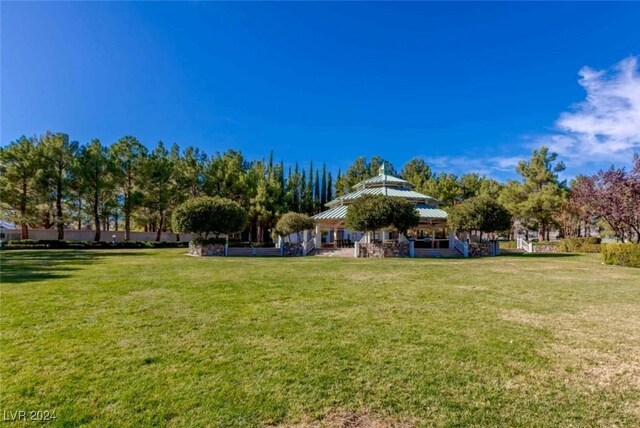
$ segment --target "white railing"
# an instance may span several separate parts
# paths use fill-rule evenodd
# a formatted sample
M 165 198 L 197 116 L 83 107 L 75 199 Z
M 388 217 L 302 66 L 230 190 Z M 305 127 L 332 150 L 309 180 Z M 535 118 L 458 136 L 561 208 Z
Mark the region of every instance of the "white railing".
M 354 257 L 358 258 L 360 254 L 360 244 L 364 244 L 369 242 L 369 237 L 367 232 L 366 231 L 362 238 L 354 243 Z
M 464 258 L 469 257 L 468 244 L 467 242 L 464 242 L 460 240 L 457 236 L 453 236 L 453 247 L 460 252 L 463 256 Z
M 304 243 L 303 246 L 303 256 L 307 256 L 310 252 L 316 248 L 315 238 L 311 238 L 311 239 Z
M 529 242 L 522 238 L 518 238 L 517 241 L 517 249 L 521 249 L 528 253 L 532 253 L 533 251 L 533 244 Z

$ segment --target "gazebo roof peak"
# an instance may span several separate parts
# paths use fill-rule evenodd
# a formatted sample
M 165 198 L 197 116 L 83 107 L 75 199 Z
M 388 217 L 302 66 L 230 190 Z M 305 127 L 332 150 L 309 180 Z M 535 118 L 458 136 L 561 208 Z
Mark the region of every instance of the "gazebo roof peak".
M 386 163 L 383 163 L 378 170 L 378 175 L 362 181 L 358 183 L 353 187 L 357 190 L 372 187 L 380 187 L 403 188 L 410 189 L 414 187 L 413 184 L 403 179 L 388 174 Z

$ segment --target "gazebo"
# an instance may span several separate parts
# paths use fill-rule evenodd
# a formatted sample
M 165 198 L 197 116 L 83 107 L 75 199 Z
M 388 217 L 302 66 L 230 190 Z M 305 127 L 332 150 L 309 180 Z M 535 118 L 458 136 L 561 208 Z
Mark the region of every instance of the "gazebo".
M 380 168 L 378 175 L 356 184 L 353 191 L 326 203 L 328 209 L 311 217 L 316 221 L 316 247 L 340 247 L 351 246 L 356 241 L 360 240 L 365 234 L 360 231 L 351 231 L 346 229 L 344 221 L 350 204 L 355 200 L 365 195 L 383 195 L 408 200 L 415 204 L 420 217 L 419 226 L 409 232 L 409 236 L 418 241 L 424 242 L 424 247 L 431 248 L 448 248 L 449 244 L 447 225 L 447 213 L 439 208 L 439 201 L 432 197 L 415 191 L 413 184 L 400 178 L 387 174 L 384 163 Z M 384 241 L 397 239 L 396 232 L 387 230 L 375 232 L 374 241 Z

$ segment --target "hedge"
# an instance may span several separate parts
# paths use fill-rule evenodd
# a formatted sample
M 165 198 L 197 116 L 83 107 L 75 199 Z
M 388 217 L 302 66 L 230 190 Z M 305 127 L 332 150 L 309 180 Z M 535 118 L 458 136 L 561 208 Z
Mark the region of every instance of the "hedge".
M 556 246 L 558 245 L 558 241 L 531 241 L 532 245 L 535 246 Z
M 579 238 L 568 238 L 557 241 L 534 241 L 531 243 L 535 246 L 555 246 L 558 252 L 568 253 L 566 252 L 591 253 L 600 253 L 600 238 L 594 237 L 581 237 Z M 516 249 L 516 241 L 499 241 L 500 249 Z
M 516 249 L 517 247 L 517 242 L 515 241 L 498 241 L 500 249 Z
M 559 241 L 558 246 L 558 252 L 567 252 L 590 253 L 599 253 L 601 249 L 600 246 L 601 238 L 593 237 L 579 237 L 575 238 L 566 238 Z
M 601 249 L 602 259 L 604 263 L 608 264 L 635 267 L 640 267 L 640 244 L 628 243 L 612 243 L 608 244 L 601 244 Z
M 81 241 L 59 240 L 35 240 L 28 239 L 24 240 L 13 240 L 6 242 L 5 249 L 124 249 L 147 248 L 174 248 L 187 247 L 189 242 L 159 241 L 140 242 L 136 241 L 122 241 L 113 243 L 109 242 Z

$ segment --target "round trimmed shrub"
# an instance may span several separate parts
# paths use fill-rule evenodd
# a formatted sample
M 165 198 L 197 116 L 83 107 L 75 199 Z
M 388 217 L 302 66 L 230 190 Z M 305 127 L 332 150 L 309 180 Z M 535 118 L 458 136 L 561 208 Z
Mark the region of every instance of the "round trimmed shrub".
M 217 238 L 222 234 L 229 234 L 242 231 L 246 226 L 248 220 L 248 216 L 245 210 L 236 202 L 226 198 L 205 196 L 194 198 L 184 203 L 177 207 L 173 214 L 172 223 L 174 231 L 182 233 L 191 233 L 196 235 L 200 238 L 206 239 L 211 234 Z
M 315 225 L 315 221 L 305 214 L 290 212 L 283 215 L 276 224 L 275 232 L 278 236 L 285 237 L 295 233 L 298 235 L 298 241 L 300 241 L 300 233 L 306 230 L 314 229 Z
M 352 203 L 349 207 L 345 220 L 345 224 L 350 230 L 365 231 L 374 231 L 391 227 L 395 228 L 401 233 L 406 233 L 407 230 L 418 225 L 420 219 L 414 204 L 408 201 L 383 195 L 365 195 Z

